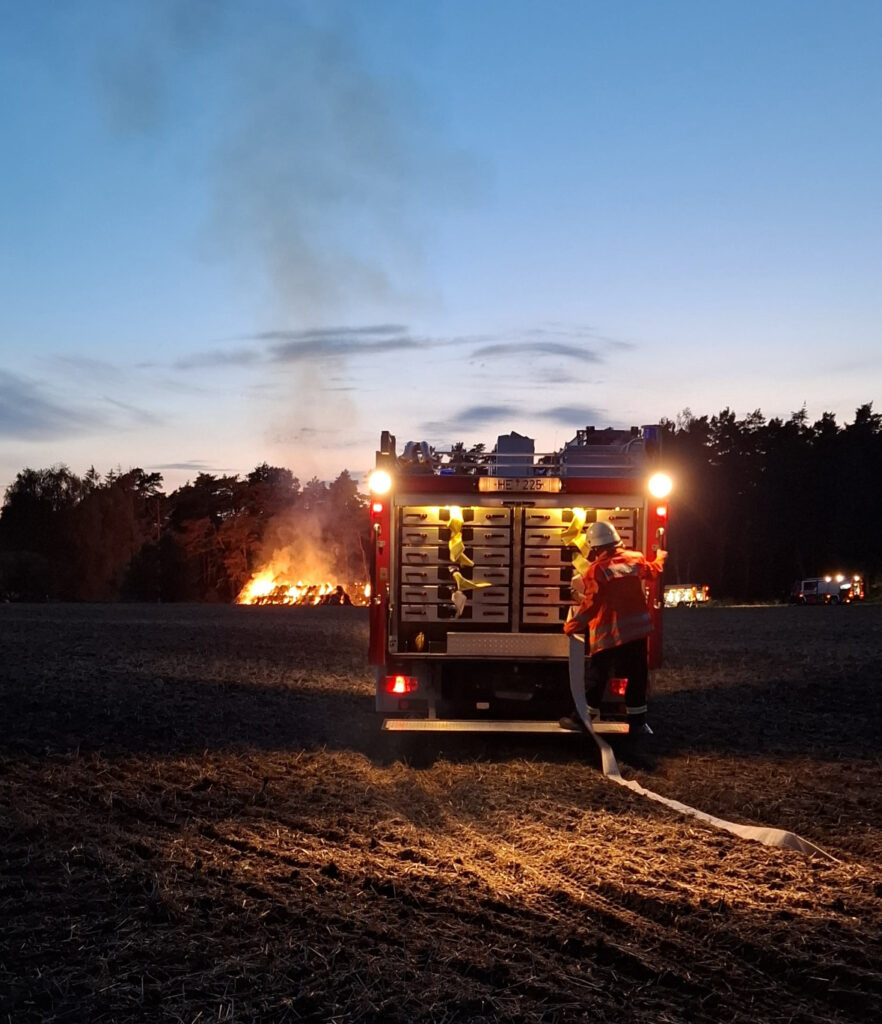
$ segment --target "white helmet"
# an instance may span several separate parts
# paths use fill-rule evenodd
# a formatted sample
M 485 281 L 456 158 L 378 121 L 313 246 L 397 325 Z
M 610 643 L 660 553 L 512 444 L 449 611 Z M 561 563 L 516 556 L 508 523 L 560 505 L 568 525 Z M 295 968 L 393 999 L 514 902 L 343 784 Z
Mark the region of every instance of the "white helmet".
M 611 523 L 597 521 L 589 524 L 586 530 L 586 535 L 589 547 L 590 549 L 598 548 L 610 545 L 621 546 L 623 543 L 618 532 Z

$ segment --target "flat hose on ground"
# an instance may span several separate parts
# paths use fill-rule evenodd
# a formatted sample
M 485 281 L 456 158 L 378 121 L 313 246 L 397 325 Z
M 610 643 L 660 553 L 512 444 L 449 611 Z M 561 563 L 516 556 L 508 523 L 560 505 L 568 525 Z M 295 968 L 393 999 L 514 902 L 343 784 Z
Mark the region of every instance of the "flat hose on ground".
M 578 715 L 600 750 L 604 775 L 613 781 L 647 798 L 663 804 L 681 813 L 687 814 L 715 827 L 725 830 L 741 838 L 755 840 L 766 845 L 793 849 L 809 856 L 822 856 L 838 862 L 836 858 L 812 843 L 788 831 L 762 826 L 748 826 L 721 819 L 647 789 L 633 780 L 627 780 L 622 777 L 613 751 L 607 742 L 593 730 L 587 707 L 584 676 L 585 670 L 584 635 L 572 634 L 570 638 L 569 653 L 569 673 L 571 693 Z

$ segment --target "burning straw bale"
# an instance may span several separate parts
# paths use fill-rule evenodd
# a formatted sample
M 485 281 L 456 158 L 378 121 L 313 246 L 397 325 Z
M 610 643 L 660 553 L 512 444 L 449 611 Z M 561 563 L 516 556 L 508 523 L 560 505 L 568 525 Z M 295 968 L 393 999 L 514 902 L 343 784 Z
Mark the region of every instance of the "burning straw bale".
M 655 683 L 651 756 L 637 775 L 645 786 L 724 817 L 794 829 L 838 858 L 813 858 L 740 840 L 644 800 L 602 778 L 582 738 L 441 737 L 418 750 L 420 767 L 386 749 L 373 717 L 363 608 L 18 607 L 0 606 L 1 700 L 7 716 L 0 746 L 0 1018 L 27 1023 L 80 1020 L 428 1022 L 710 1021 L 849 1024 L 882 1018 L 882 798 L 877 717 L 858 714 L 881 657 L 860 640 L 882 626 L 878 608 L 847 609 L 836 622 L 803 618 L 804 609 L 675 611 L 667 625 L 671 657 Z M 837 628 L 854 657 L 843 672 L 828 644 Z M 818 679 L 826 680 L 827 719 L 820 723 Z M 791 661 L 773 657 L 782 643 L 797 652 Z M 635 774 L 626 750 L 618 751 L 624 773 Z

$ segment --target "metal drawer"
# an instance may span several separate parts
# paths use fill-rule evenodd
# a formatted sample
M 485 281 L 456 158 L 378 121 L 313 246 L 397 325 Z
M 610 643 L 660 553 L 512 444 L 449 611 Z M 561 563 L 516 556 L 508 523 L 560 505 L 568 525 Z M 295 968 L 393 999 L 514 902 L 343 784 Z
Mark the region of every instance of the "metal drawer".
M 432 585 L 403 585 L 401 589 L 401 598 L 402 604 L 437 604 L 441 601 L 450 601 L 453 588 L 449 585 L 442 586 Z
M 509 546 L 511 537 L 510 530 L 506 527 L 494 527 L 490 526 L 482 527 L 476 527 L 464 526 L 462 530 L 462 538 L 465 543 L 483 546 L 497 546 L 501 545 Z
M 464 525 L 485 526 L 509 526 L 511 521 L 511 510 L 506 508 L 492 507 L 474 507 L 469 509 L 464 509 Z M 469 513 L 473 514 L 472 519 L 465 520 Z
M 476 582 L 487 582 L 498 585 L 509 585 L 510 570 L 508 565 L 477 565 L 467 571 L 466 575 Z
M 418 561 L 416 565 L 402 564 L 400 576 L 402 584 L 425 585 L 445 584 L 455 586 L 450 570 L 456 567 L 449 563 L 428 564 L 429 559 L 421 557 L 427 553 L 424 549 L 415 549 L 414 554 Z M 475 582 L 484 582 L 496 585 L 508 586 L 510 578 L 510 568 L 506 565 L 477 565 L 462 570 L 464 576 Z
M 635 542 L 635 515 L 633 510 L 621 510 L 608 512 L 603 518 L 616 528 L 620 536 L 626 547 L 633 547 Z
M 555 605 L 568 604 L 572 603 L 566 596 L 562 596 L 560 587 L 539 587 L 525 586 L 523 592 L 523 601 L 524 605 Z
M 536 605 L 534 606 L 525 606 L 522 610 L 522 622 L 525 624 L 537 624 L 560 625 L 564 616 L 561 608 L 557 607 Z
M 436 566 L 440 564 L 449 564 L 449 554 L 446 547 L 442 548 L 425 546 L 426 547 L 414 547 L 402 546 L 401 551 L 401 560 L 403 565 L 408 566 L 420 565 L 427 566 Z
M 455 585 L 432 586 L 404 585 L 401 589 L 401 604 L 429 604 L 452 603 L 452 594 L 456 589 Z M 509 587 L 490 587 L 466 592 L 467 603 L 482 604 L 507 605 L 509 600 Z
M 547 527 L 543 528 L 528 529 L 524 531 L 524 542 L 527 547 L 542 546 L 553 546 L 562 544 L 562 535 L 564 531 L 564 527 Z
M 523 584 L 542 586 L 568 586 L 572 576 L 572 568 L 568 565 L 567 567 L 526 565 L 523 572 Z
M 507 605 L 495 605 L 467 604 L 461 616 L 457 618 L 453 605 L 449 603 L 439 604 L 430 604 L 402 604 L 401 609 L 401 622 L 440 622 L 472 621 L 505 623 L 509 621 L 509 611 Z
M 478 547 L 466 549 L 466 553 L 474 562 L 476 566 L 508 566 L 510 563 L 510 553 L 508 548 Z
M 401 522 L 403 526 L 411 525 L 420 526 L 438 526 L 442 525 L 441 514 L 441 509 L 436 506 L 404 506 L 401 511 Z
M 439 546 L 442 541 L 440 534 L 441 526 L 403 526 L 401 532 L 401 541 L 402 545 L 413 546 L 421 546 L 428 545 Z
M 560 508 L 525 508 L 524 513 L 524 523 L 527 528 L 536 527 L 560 527 L 568 525 L 572 519 L 572 510 Z
M 401 526 L 449 526 L 450 516 L 450 506 L 403 506 L 401 510 Z M 476 526 L 486 527 L 497 526 L 508 527 L 511 522 L 511 512 L 509 508 L 461 506 L 464 526 Z
M 565 549 L 561 547 L 553 548 L 527 548 L 524 552 L 524 566 L 543 566 L 548 567 L 571 566 L 571 554 L 573 549 Z
M 457 567 L 451 563 L 447 546 L 416 545 L 401 547 L 401 561 L 403 566 L 446 566 Z M 465 552 L 477 566 L 491 566 L 508 567 L 510 563 L 510 549 L 506 547 L 466 547 Z M 471 575 L 472 570 L 469 566 L 466 574 Z
M 423 585 L 446 584 L 451 584 L 451 576 L 447 567 L 439 565 L 413 565 L 403 564 L 401 568 L 401 583 L 406 584 Z
M 401 528 L 401 544 L 409 546 L 436 546 L 447 544 L 450 539 L 450 529 L 444 526 L 420 526 L 408 525 Z M 460 533 L 465 545 L 486 546 L 509 546 L 511 537 L 510 530 L 505 527 L 477 527 L 465 526 Z

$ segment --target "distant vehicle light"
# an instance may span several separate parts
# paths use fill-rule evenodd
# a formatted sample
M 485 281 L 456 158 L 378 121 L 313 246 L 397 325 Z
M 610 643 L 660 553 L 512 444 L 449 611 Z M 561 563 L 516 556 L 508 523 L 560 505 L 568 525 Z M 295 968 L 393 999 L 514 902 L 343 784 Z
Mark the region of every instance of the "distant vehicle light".
M 392 483 L 390 474 L 386 470 L 379 469 L 371 473 L 368 480 L 368 484 L 371 491 L 375 494 L 386 494 L 391 489 Z
M 650 479 L 648 483 L 649 490 L 653 497 L 660 499 L 668 496 L 671 492 L 673 484 L 671 477 L 664 473 L 656 473 Z

